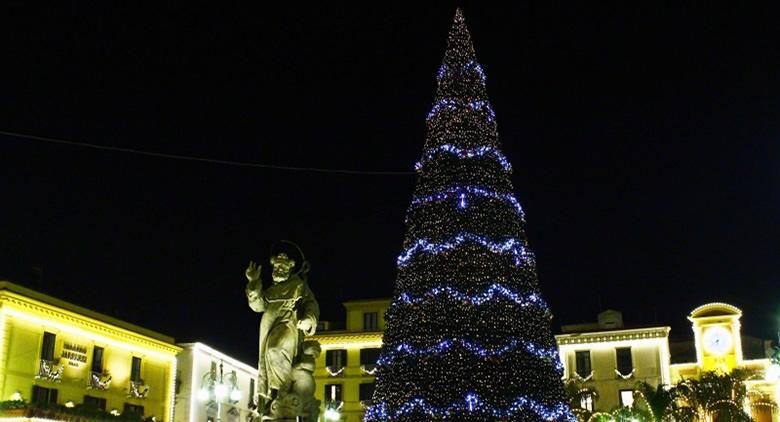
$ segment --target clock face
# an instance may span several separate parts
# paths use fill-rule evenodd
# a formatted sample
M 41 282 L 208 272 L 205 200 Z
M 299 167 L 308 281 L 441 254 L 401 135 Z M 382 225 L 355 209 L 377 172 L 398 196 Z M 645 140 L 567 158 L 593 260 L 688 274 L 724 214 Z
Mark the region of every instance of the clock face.
M 731 350 L 733 342 L 731 332 L 724 327 L 718 326 L 717 326 L 706 329 L 703 336 L 704 347 L 706 351 L 713 355 L 719 356 L 724 354 Z

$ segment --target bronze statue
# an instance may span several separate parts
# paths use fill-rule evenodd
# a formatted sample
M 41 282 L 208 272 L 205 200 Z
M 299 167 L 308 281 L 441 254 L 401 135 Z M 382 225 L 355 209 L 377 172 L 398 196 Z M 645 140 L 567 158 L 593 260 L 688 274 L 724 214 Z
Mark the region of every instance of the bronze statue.
M 262 314 L 259 336 L 259 371 L 257 387 L 258 401 L 258 412 L 262 420 L 295 420 L 298 416 L 316 422 L 318 415 L 319 403 L 313 398 L 314 386 L 314 361 L 321 351 L 316 341 L 304 341 L 304 337 L 315 334 L 319 314 L 319 306 L 305 278 L 300 275 L 306 267 L 306 262 L 301 263 L 301 270 L 293 274 L 296 262 L 284 252 L 271 256 L 272 274 L 272 284 L 264 290 L 260 278 L 261 266 L 251 261 L 245 272 L 248 281 L 246 292 L 250 309 Z

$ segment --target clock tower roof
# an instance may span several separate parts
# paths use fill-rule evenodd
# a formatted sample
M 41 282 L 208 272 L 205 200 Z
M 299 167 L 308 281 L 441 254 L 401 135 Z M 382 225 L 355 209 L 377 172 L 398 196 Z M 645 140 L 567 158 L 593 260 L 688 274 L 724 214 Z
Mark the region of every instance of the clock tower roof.
M 738 308 L 730 304 L 718 302 L 712 302 L 695 308 L 691 313 L 689 317 L 690 319 L 699 318 L 721 316 L 736 316 L 738 317 L 742 315 L 742 311 Z

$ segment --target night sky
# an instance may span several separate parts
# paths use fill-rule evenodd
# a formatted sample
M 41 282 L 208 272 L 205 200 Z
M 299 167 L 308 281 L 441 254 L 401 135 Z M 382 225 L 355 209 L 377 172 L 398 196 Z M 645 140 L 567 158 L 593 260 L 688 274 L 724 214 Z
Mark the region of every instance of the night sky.
M 780 316 L 780 46 L 780 12 L 762 5 L 659 6 L 659 2 L 577 2 L 522 1 L 512 7 L 484 2 L 462 2 L 498 121 L 504 151 L 513 164 L 515 192 L 525 210 L 530 247 L 536 253 L 541 288 L 559 324 L 594 320 L 599 309 L 622 309 L 627 324 L 671 324 L 673 338 L 691 337 L 686 315 L 698 305 L 717 299 L 743 308 L 743 333 L 773 339 Z M 410 171 L 421 153 L 438 70 L 456 2 L 363 2 L 356 6 L 332 2 L 284 7 L 182 3 L 59 2 L 39 7 L 23 0 L 0 5 L 0 130 L 154 152 L 275 165 L 374 171 Z M 342 300 L 390 296 L 415 176 L 337 174 L 275 170 L 151 157 L 0 136 L 0 274 L 55 296 L 188 341 L 202 341 L 249 362 L 255 361 L 258 318 L 245 304 L 243 271 L 250 258 L 267 263 L 269 245 L 280 238 L 299 242 L 311 263 L 310 283 L 322 306 L 322 319 L 343 320 Z

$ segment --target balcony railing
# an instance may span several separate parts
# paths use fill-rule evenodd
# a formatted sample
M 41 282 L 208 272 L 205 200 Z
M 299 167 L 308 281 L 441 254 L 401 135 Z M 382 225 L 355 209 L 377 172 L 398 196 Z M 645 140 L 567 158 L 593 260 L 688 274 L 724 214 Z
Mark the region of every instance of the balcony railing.
M 87 388 L 95 390 L 105 391 L 109 389 L 112 379 L 111 375 L 106 372 L 94 372 L 94 371 L 90 373 L 90 378 L 89 383 Z
M 62 379 L 62 375 L 64 371 L 64 365 L 60 364 L 58 360 L 53 360 L 41 359 L 39 362 L 39 367 L 37 375 L 34 377 L 37 379 L 53 382 L 60 382 Z
M 142 399 L 146 398 L 149 392 L 149 386 L 144 383 L 144 381 L 139 379 L 140 380 L 130 380 L 130 387 L 129 391 L 130 391 L 129 397 Z

